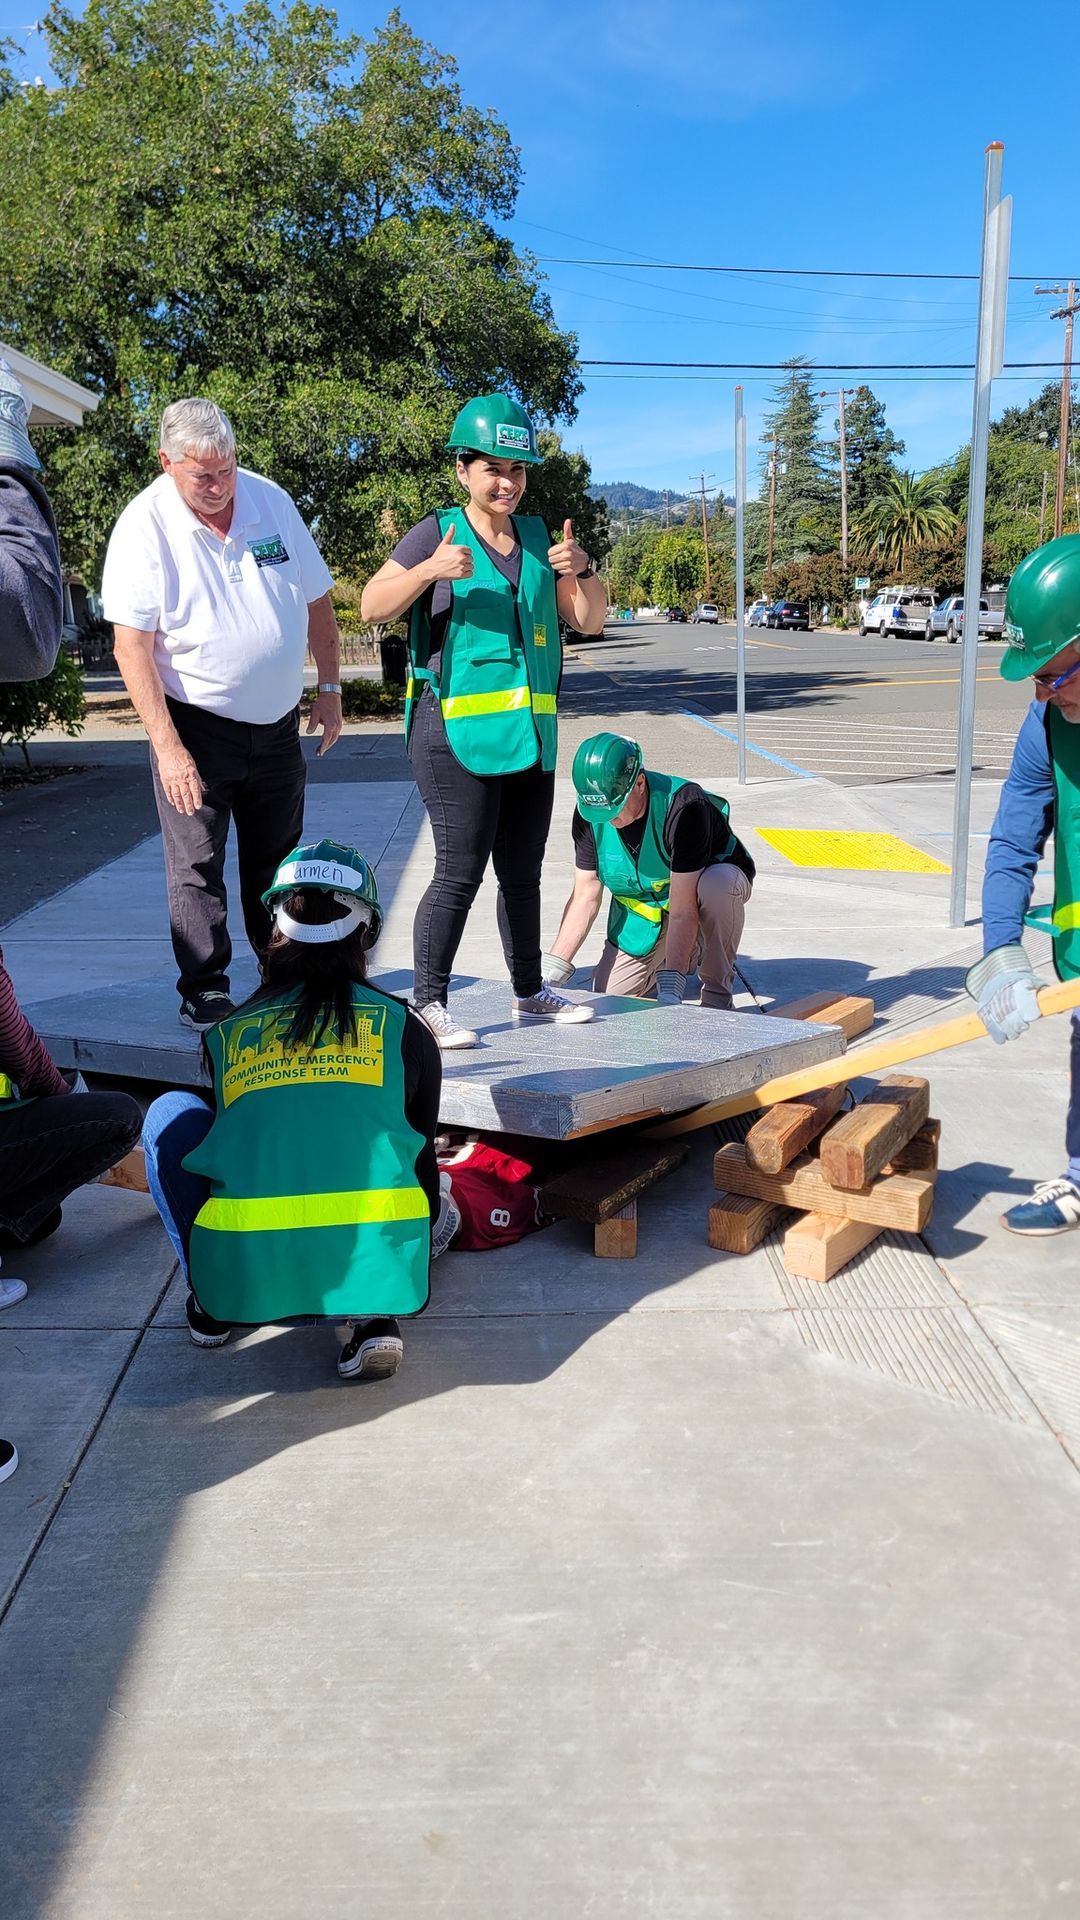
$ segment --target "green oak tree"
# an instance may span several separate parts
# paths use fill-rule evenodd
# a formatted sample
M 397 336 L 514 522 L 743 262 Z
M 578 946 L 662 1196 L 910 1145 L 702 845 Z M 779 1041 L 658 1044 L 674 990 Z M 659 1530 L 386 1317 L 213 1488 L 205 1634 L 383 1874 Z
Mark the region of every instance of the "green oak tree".
M 313 522 L 332 567 L 360 577 L 386 554 L 388 525 L 406 526 L 446 495 L 446 435 L 459 404 L 473 393 L 507 389 L 546 427 L 573 416 L 580 389 L 573 336 L 559 332 L 533 262 L 494 229 L 514 209 L 521 164 L 506 126 L 463 100 L 453 60 L 414 35 L 395 10 L 369 39 L 342 34 L 332 10 L 299 0 L 278 10 L 263 0 L 90 0 L 81 13 L 55 0 L 42 25 L 56 87 L 22 88 L 0 79 L 0 229 L 4 236 L 0 335 L 102 395 L 84 430 L 44 429 L 36 434 L 70 562 L 96 578 L 108 532 L 120 508 L 156 472 L 155 427 L 161 405 L 186 393 L 213 396 L 233 417 L 242 461 L 281 482 Z

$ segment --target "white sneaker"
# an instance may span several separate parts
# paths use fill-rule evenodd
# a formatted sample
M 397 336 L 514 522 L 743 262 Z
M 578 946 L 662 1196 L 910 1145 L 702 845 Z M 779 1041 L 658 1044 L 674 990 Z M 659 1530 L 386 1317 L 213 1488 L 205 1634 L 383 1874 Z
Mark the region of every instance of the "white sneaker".
M 0 1279 L 0 1310 L 16 1305 L 27 1296 L 28 1290 L 26 1283 L 17 1279 Z
M 569 1001 L 543 982 L 539 992 L 532 996 L 512 998 L 511 1020 L 520 1024 L 551 1022 L 562 1024 L 578 1024 L 592 1021 L 595 1016 L 592 1004 Z
M 447 1007 L 437 1002 L 432 1002 L 421 1009 L 417 1009 L 435 1036 L 441 1049 L 446 1050 L 473 1048 L 479 1045 L 479 1036 L 475 1031 L 462 1026 L 454 1019 Z

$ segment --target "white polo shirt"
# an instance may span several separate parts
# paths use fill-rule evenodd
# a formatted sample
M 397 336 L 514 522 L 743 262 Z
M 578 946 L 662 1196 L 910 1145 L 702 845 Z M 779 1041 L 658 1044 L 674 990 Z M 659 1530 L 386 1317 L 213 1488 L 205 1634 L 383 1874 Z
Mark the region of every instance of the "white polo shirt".
M 155 633 L 154 661 L 169 697 L 244 722 L 264 725 L 282 719 L 300 700 L 308 630 L 308 605 L 329 591 L 333 579 L 289 494 L 270 480 L 240 468 L 229 534 L 223 539 L 187 508 L 172 478 L 164 473 L 136 496 L 119 517 L 108 544 L 102 587 L 105 617 L 113 623 Z

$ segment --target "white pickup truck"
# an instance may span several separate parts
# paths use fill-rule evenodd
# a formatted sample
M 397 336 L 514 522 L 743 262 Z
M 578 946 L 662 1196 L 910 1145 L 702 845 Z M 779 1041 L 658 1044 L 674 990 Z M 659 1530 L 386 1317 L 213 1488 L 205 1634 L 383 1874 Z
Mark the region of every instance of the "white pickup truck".
M 964 631 L 964 597 L 955 595 L 949 597 L 931 610 L 925 624 L 925 637 L 929 642 L 942 634 L 951 643 L 956 643 Z M 978 631 L 980 637 L 1002 638 L 1004 624 L 1004 604 L 994 606 L 989 599 L 982 597 L 979 603 Z

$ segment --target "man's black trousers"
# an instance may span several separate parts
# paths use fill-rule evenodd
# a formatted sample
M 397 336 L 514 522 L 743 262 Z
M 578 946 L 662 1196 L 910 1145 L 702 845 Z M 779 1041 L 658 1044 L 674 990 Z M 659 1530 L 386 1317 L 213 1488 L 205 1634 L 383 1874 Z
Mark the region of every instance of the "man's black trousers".
M 156 801 L 163 835 L 172 940 L 182 996 L 227 986 L 232 947 L 228 931 L 224 865 L 230 818 L 235 826 L 244 924 L 252 948 L 261 958 L 270 934 L 270 919 L 260 900 L 281 861 L 302 840 L 305 769 L 300 741 L 298 708 L 269 725 L 248 724 L 169 699 L 167 705 L 181 742 L 192 756 L 205 788 L 203 804 L 193 816 L 184 815 L 170 805 L 162 789 L 153 752 L 151 756 Z

